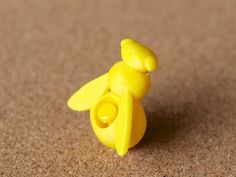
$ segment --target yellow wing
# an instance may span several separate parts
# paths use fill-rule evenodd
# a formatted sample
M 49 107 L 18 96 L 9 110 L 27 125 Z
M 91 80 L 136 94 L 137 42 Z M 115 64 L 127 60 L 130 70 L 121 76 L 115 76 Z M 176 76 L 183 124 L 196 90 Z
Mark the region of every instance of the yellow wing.
M 119 107 L 120 111 L 118 117 L 117 116 L 117 121 L 115 129 L 115 144 L 117 153 L 121 156 L 124 156 L 127 152 L 129 148 L 131 135 L 132 127 L 132 121 L 133 103 L 133 97 L 131 93 L 127 90 L 121 98 Z
M 67 103 L 68 107 L 76 111 L 82 111 L 89 110 L 93 103 L 95 103 L 99 97 L 101 97 L 107 90 L 108 92 L 108 73 L 105 74 L 93 80 L 86 84 L 82 87 L 76 92 L 71 96 Z

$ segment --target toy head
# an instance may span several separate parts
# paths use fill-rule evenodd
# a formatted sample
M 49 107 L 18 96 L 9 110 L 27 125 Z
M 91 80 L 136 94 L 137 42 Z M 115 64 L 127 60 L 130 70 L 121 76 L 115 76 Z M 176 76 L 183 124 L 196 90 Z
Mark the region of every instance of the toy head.
M 156 70 L 158 63 L 157 59 L 155 55 L 150 49 L 143 45 L 131 39 L 125 39 L 121 41 L 121 55 L 123 60 L 127 65 L 136 70 L 142 72 L 150 72 Z

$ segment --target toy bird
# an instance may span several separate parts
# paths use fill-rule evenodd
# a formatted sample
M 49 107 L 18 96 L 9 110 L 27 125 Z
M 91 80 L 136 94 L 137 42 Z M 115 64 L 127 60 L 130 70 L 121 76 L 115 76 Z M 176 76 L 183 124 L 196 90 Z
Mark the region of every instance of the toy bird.
M 77 111 L 85 111 L 90 110 L 90 117 L 93 130 L 99 140 L 105 145 L 111 148 L 115 148 L 117 152 L 120 156 L 124 156 L 128 151 L 128 149 L 133 147 L 140 141 L 144 134 L 146 129 L 146 116 L 140 101 L 147 93 L 150 87 L 150 77 L 149 73 L 157 69 L 158 63 L 156 56 L 149 48 L 131 39 L 123 39 L 121 42 L 121 52 L 122 60 L 114 64 L 109 71 L 109 72 L 89 82 L 72 95 L 67 104 L 70 109 Z

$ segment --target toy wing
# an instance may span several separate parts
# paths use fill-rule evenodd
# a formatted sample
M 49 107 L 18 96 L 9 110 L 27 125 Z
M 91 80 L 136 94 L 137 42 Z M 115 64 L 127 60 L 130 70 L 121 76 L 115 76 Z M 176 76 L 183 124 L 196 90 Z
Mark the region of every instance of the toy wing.
M 116 139 L 115 140 L 116 150 L 119 155 L 122 156 L 126 154 L 129 148 L 131 135 L 132 125 L 132 121 L 133 103 L 133 97 L 131 93 L 127 90 L 121 98 L 120 103 L 120 112 L 117 121 L 116 125 L 115 130 Z
M 107 91 L 108 91 L 108 73 L 105 74 L 93 80 L 86 84 L 82 87 L 76 92 L 71 96 L 67 103 L 68 107 L 76 111 L 82 111 L 89 110 L 93 103 L 95 103 L 98 99 L 100 97 Z

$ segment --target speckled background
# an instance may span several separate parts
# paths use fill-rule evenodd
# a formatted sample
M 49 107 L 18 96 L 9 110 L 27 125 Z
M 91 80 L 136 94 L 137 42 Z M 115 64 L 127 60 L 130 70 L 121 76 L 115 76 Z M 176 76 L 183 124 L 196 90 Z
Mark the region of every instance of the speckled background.
M 179 1 L 173 0 L 159 1 L 153 0 L 141 1 L 129 0 L 131 1 L 91 0 L 78 1 L 46 0 L 39 1 L 21 0 L 0 0 L 0 176 L 8 177 L 27 177 L 36 176 L 40 177 L 83 176 L 121 176 L 170 177 L 174 176 L 189 177 L 205 176 L 210 177 L 236 177 L 236 29 L 236 0 L 207 0 L 203 1 L 187 0 Z M 104 147 L 93 134 L 87 112 L 73 112 L 67 108 L 66 101 L 73 92 L 85 83 L 105 72 L 120 58 L 120 40 L 126 37 L 131 37 L 151 47 L 159 57 L 160 67 L 158 71 L 152 74 L 152 87 L 148 95 L 143 101 L 148 120 L 148 125 L 146 133 L 142 141 L 123 158 L 119 157 L 114 150 Z

